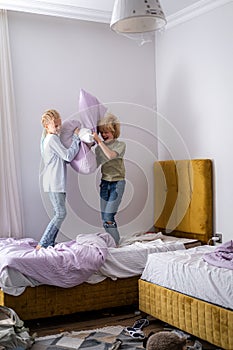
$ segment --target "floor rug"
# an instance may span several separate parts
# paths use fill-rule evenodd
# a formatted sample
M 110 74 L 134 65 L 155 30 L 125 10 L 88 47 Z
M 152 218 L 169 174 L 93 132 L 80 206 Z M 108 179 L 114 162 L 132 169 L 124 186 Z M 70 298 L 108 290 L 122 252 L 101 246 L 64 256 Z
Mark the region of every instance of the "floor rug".
M 114 350 L 121 349 L 134 350 L 138 350 L 143 349 L 143 345 L 142 340 L 134 339 L 124 332 L 124 328 L 120 326 L 112 326 L 110 327 L 106 327 L 99 329 L 94 330 L 84 331 L 77 332 L 73 331 L 69 333 L 65 332 L 58 335 L 53 336 L 49 336 L 41 338 L 36 338 L 35 343 L 31 349 L 34 350 L 70 350 L 74 349 L 83 350 Z

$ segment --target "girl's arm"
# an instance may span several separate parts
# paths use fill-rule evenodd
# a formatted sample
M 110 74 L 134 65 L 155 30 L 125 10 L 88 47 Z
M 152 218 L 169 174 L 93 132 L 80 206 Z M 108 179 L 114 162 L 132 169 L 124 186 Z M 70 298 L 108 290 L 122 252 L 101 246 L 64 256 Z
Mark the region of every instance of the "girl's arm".
M 76 132 L 73 134 L 73 138 L 71 146 L 68 148 L 67 148 L 61 143 L 60 139 L 57 135 L 52 138 L 50 144 L 50 145 L 58 156 L 64 160 L 68 162 L 71 162 L 77 154 L 79 150 L 80 139 L 79 138 L 77 133 Z

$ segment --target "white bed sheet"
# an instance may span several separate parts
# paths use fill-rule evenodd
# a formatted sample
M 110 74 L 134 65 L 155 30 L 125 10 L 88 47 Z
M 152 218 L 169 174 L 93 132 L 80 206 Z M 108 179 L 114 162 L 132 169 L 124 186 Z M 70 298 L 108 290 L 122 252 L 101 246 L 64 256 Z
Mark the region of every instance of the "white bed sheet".
M 98 272 L 92 275 L 87 281 L 87 282 L 92 284 L 100 282 L 108 277 L 112 279 L 132 277 L 141 275 L 145 266 L 149 254 L 157 252 L 165 252 L 179 249 L 184 250 L 185 248 L 184 243 L 196 241 L 196 240 L 171 237 L 169 236 L 165 236 L 161 233 L 151 234 L 135 233 L 129 237 L 125 237 L 121 242 L 120 247 L 116 248 L 109 248 L 108 255 L 104 263 Z M 4 272 L 0 277 L 1 282 L 0 285 L 2 290 L 6 293 L 16 296 L 22 294 L 27 286 L 31 286 L 31 287 L 40 285 L 40 283 L 11 268 L 6 268 Z
M 193 248 L 183 251 L 175 251 L 164 253 L 149 255 L 145 268 L 142 274 L 141 279 L 182 293 L 226 308 L 233 309 L 233 270 L 218 267 L 211 265 L 204 261 L 202 257 L 205 253 L 212 252 L 216 247 L 206 245 Z
M 122 239 L 118 248 L 109 248 L 107 257 L 104 264 L 101 267 L 98 272 L 94 274 L 88 279 L 87 283 L 97 283 L 108 277 L 114 280 L 118 278 L 126 278 L 141 275 L 146 264 L 149 254 L 177 250 L 184 250 L 185 248 L 184 244 L 193 242 L 197 240 L 182 238 L 177 238 L 170 236 L 166 236 L 161 233 L 154 234 L 152 233 L 148 234 L 136 233 L 127 238 Z

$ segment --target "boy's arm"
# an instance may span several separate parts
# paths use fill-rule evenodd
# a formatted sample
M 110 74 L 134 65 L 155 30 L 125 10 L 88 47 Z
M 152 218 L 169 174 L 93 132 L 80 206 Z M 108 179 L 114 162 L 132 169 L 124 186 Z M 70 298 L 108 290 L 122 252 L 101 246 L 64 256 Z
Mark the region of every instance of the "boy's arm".
M 94 139 L 102 150 L 108 159 L 113 159 L 117 157 L 118 156 L 117 152 L 114 151 L 109 149 L 105 143 L 101 140 L 97 134 L 98 133 L 93 133 L 93 137 Z

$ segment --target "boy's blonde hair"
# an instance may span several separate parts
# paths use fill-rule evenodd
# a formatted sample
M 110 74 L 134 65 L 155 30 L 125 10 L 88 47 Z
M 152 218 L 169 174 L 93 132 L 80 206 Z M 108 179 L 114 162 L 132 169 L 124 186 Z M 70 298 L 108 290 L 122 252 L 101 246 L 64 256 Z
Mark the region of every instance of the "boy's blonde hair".
M 99 132 L 106 131 L 110 131 L 113 135 L 114 139 L 117 139 L 120 135 L 120 123 L 116 116 L 110 113 L 108 114 L 99 120 L 97 130 Z
M 52 109 L 45 111 L 41 118 L 41 122 L 44 128 L 45 128 L 47 124 L 48 124 L 52 121 L 54 121 L 58 119 L 61 119 L 60 115 L 56 110 Z

